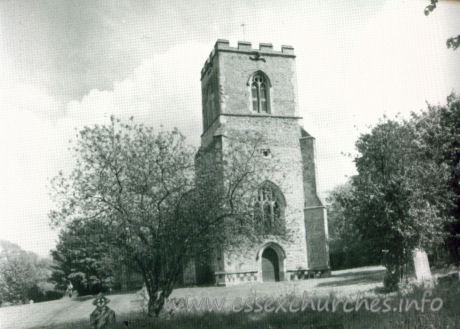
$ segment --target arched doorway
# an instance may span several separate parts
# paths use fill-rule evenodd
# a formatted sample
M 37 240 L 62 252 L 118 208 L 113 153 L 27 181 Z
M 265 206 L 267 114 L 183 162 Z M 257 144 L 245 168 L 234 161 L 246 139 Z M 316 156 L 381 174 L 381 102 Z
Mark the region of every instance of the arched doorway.
M 264 282 L 275 281 L 280 281 L 279 264 L 279 259 L 278 255 L 274 249 L 269 247 L 263 251 L 262 256 L 262 278 Z

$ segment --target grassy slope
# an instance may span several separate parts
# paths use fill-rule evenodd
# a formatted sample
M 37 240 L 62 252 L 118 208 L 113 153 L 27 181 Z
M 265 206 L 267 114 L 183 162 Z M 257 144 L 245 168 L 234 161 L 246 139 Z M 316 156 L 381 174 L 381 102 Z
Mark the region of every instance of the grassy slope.
M 376 314 L 369 312 L 338 313 L 301 312 L 297 313 L 261 314 L 217 314 L 208 312 L 199 314 L 176 314 L 171 319 L 148 320 L 138 314 L 140 307 L 135 294 L 111 295 L 109 306 L 117 312 L 119 322 L 114 328 L 126 328 L 121 322 L 127 319 L 130 323 L 129 328 L 252 328 L 308 328 L 312 326 L 331 324 L 340 326 L 343 322 L 345 328 L 412 328 L 414 323 L 432 325 L 436 328 L 456 327 L 455 319 L 456 314 L 451 305 L 458 306 L 458 283 L 456 288 L 442 292 L 445 305 L 441 311 L 435 314 L 431 312 L 422 314 L 420 312 Z M 214 287 L 177 289 L 172 296 L 200 299 L 204 297 L 221 299 L 225 297 L 229 306 L 235 298 L 262 297 L 272 297 L 302 295 L 305 290 L 310 296 L 314 295 L 326 299 L 332 292 L 335 297 L 354 295 L 359 291 L 364 292 L 369 296 L 376 287 L 380 287 L 383 274 L 382 268 L 374 267 L 333 272 L 332 278 L 307 280 L 293 283 L 289 282 L 258 284 L 224 288 Z M 88 318 L 93 307 L 90 300 L 74 300 L 64 299 L 62 300 L 0 309 L 0 319 L 2 319 L 2 329 L 13 328 L 64 328 L 89 329 Z M 408 326 L 403 327 L 406 321 Z M 68 320 L 72 323 L 65 324 Z

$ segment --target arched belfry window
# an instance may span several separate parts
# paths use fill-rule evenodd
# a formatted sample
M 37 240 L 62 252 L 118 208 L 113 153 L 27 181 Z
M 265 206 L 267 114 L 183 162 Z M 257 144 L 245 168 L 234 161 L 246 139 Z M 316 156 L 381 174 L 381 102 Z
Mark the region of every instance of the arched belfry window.
M 271 88 L 270 82 L 267 76 L 261 71 L 258 71 L 253 74 L 249 80 L 248 84 L 250 85 L 251 89 L 252 111 L 259 113 L 270 113 L 270 86 Z
M 268 181 L 260 186 L 255 197 L 254 204 L 254 223 L 258 231 L 263 234 L 282 234 L 285 228 L 284 221 L 285 198 L 279 188 L 274 184 Z

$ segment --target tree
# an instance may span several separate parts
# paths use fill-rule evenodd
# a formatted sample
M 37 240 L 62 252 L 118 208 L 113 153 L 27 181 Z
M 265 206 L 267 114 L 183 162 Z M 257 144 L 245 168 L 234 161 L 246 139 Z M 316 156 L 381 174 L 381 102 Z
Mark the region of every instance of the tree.
M 455 37 L 451 37 L 447 39 L 446 44 L 447 48 L 451 48 L 454 50 L 456 50 L 460 45 L 460 35 L 459 35 Z M 440 0 L 430 0 L 430 4 L 429 5 L 425 7 L 424 12 L 426 16 L 427 16 L 436 9 L 438 1 Z
M 352 205 L 356 212 L 356 220 L 355 224 L 364 240 L 374 244 L 372 249 L 376 252 L 384 250 L 390 251 L 383 261 L 392 277 L 399 277 L 401 265 L 407 262 L 408 251 L 410 251 L 405 240 L 405 235 L 400 228 L 408 227 L 408 199 L 402 177 L 405 171 L 407 141 L 410 140 L 407 129 L 396 122 L 388 120 L 379 124 L 372 129 L 371 133 L 360 136 L 356 144 L 360 156 L 355 158 L 358 175 L 353 178 L 354 193 Z
M 383 260 L 387 268 L 386 285 L 395 287 L 411 257 L 411 253 L 415 248 L 435 251 L 437 255 L 446 245 L 450 250 L 454 260 L 458 261 L 460 202 L 460 98 L 453 93 L 447 97 L 447 104 L 443 106 L 428 105 L 427 111 L 412 114 L 409 120 L 390 120 L 385 118 L 368 133 L 360 136 L 356 144 L 359 155 L 354 158 L 359 175 L 354 176 L 348 184 L 336 188 L 329 196 L 331 251 L 345 249 L 353 257 L 354 248 L 361 250 L 360 254 Z
M 38 284 L 46 282 L 49 277 L 49 266 L 48 262 L 44 260 L 40 260 L 36 254 L 22 250 L 20 247 L 7 241 L 0 241 L 0 302 L 9 302 L 14 304 L 19 303 L 23 303 L 35 296 L 34 291 L 38 288 Z
M 374 249 L 370 241 L 364 240 L 356 227 L 355 209 L 353 207 L 353 200 L 354 192 L 351 180 L 346 183 L 338 186 L 331 191 L 327 199 L 329 243 L 331 266 L 334 269 L 340 269 L 375 264 L 379 264 L 381 256 L 379 251 Z
M 104 232 L 104 228 L 103 224 L 96 221 L 85 222 L 76 220 L 71 222 L 60 232 L 59 241 L 55 249 L 51 251 L 54 262 L 53 268 L 52 279 L 60 289 L 65 290 L 70 281 L 74 288 L 80 295 L 89 294 L 96 294 L 102 291 L 106 291 L 112 287 L 114 283 L 114 273 L 117 267 L 114 260 L 118 258 L 103 236 Z
M 255 141 L 247 139 L 235 144 L 229 170 L 222 171 L 222 161 L 218 159 L 207 159 L 211 163 L 195 175 L 195 150 L 185 143 L 185 138 L 177 131 L 154 133 L 153 128 L 130 121 L 126 123 L 112 117 L 110 125 L 99 125 L 84 128 L 78 136 L 74 149 L 76 165 L 73 171 L 67 176 L 61 173 L 53 179 L 53 194 L 57 208 L 50 213 L 51 222 L 57 225 L 74 222 L 87 222 L 96 221 L 103 224 L 105 233 L 101 237 L 115 250 L 137 266 L 144 279 L 149 298 L 148 310 L 150 315 L 158 315 L 164 305 L 164 299 L 170 295 L 181 274 L 183 265 L 198 252 L 204 252 L 244 234 L 250 235 L 253 225 L 249 224 L 251 216 L 248 208 L 257 178 Z
M 443 106 L 438 106 L 428 105 L 428 109 L 420 114 L 413 114 L 413 122 L 418 135 L 417 138 L 421 141 L 420 145 L 424 145 L 423 152 L 439 167 L 444 168 L 447 180 L 439 182 L 442 186 L 445 182 L 450 193 L 446 193 L 446 202 L 445 215 L 453 217 L 453 221 L 447 223 L 447 230 L 449 234 L 446 241 L 447 248 L 449 249 L 452 259 L 457 262 L 460 258 L 459 248 L 460 244 L 460 136 L 460 97 L 453 93 L 447 97 L 447 104 Z
M 405 271 L 403 265 L 408 263 L 415 248 L 429 250 L 442 245 L 447 234 L 445 226 L 453 221 L 449 213 L 453 191 L 449 188 L 450 166 L 437 161 L 436 155 L 441 146 L 437 143 L 427 144 L 426 138 L 434 129 L 432 125 L 427 125 L 422 129 L 421 119 L 415 115 L 410 121 L 398 121 L 385 119 L 372 129 L 370 133 L 361 135 L 356 144 L 359 154 L 355 159 L 358 175 L 352 178 L 353 196 L 348 205 L 354 211 L 355 225 L 364 241 L 372 242 L 375 251 L 386 251 L 384 262 L 387 268 L 387 285 L 394 287 Z

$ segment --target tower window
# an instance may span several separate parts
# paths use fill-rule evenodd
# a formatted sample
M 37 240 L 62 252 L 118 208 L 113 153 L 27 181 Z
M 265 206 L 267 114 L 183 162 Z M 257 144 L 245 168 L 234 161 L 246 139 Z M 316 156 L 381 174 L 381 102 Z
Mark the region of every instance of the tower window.
M 284 210 L 285 204 L 283 195 L 277 186 L 269 182 L 265 182 L 259 189 L 255 198 L 254 207 L 254 223 L 258 231 L 263 234 L 281 234 L 284 230 Z
M 259 71 L 252 76 L 251 83 L 251 88 L 252 108 L 254 112 L 261 113 L 270 113 L 269 104 L 269 92 L 270 84 L 268 79 L 265 74 Z

